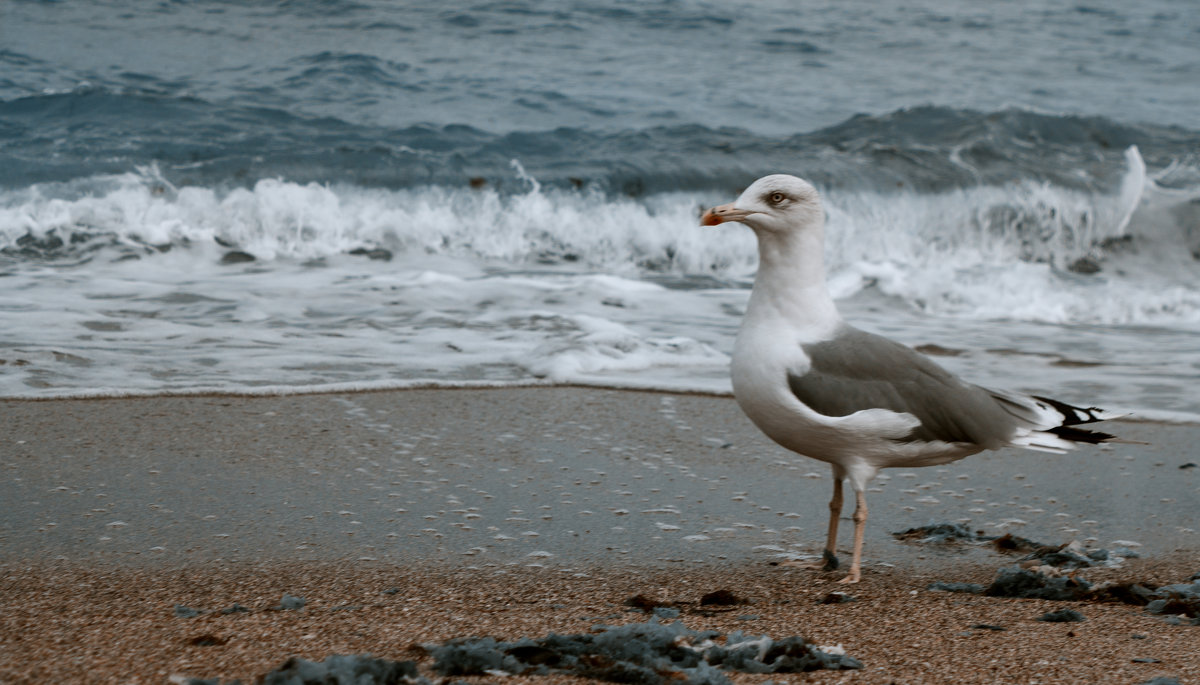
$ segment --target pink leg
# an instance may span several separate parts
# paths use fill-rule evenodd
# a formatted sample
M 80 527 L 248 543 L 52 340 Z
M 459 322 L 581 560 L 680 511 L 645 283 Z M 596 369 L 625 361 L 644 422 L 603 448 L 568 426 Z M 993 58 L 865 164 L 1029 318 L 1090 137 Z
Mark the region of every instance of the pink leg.
M 830 515 L 828 527 L 827 542 L 823 555 L 825 565 L 822 570 L 828 571 L 838 569 L 839 563 L 836 554 L 839 520 L 843 504 L 843 488 L 842 477 L 835 468 L 834 474 L 833 493 L 829 505 Z
M 865 526 L 868 514 L 864 491 L 856 490 L 856 508 L 853 515 L 854 527 L 854 544 L 852 561 L 849 573 L 841 582 L 849 584 L 858 583 L 861 578 L 861 557 Z

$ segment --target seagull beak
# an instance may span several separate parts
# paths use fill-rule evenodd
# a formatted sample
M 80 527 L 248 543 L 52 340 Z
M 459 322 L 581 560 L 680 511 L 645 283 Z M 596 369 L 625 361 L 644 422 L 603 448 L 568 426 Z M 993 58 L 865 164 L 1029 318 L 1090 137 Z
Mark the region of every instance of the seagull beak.
M 700 223 L 703 226 L 714 226 L 722 223 L 731 221 L 738 222 L 742 221 L 748 216 L 757 212 L 740 209 L 736 207 L 732 203 L 711 208 L 703 214 Z

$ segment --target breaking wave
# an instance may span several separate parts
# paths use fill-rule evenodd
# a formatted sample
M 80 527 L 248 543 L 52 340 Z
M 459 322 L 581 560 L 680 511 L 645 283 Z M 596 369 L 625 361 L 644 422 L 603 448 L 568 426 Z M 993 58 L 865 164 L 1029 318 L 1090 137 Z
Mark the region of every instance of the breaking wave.
M 684 287 L 703 287 L 708 284 L 746 285 L 757 263 L 752 236 L 745 230 L 701 228 L 696 219 L 702 208 L 730 197 L 710 191 L 656 193 L 635 198 L 596 190 L 544 186 L 511 160 L 507 178 L 523 192 L 429 186 L 394 189 L 262 179 L 249 187 L 176 186 L 154 165 L 133 173 L 103 175 L 0 192 L 0 255 L 12 268 L 27 261 L 64 266 L 98 260 L 153 259 L 170 250 L 209 263 L 303 262 L 348 255 L 377 259 L 433 257 L 462 258 L 514 268 L 554 268 L 611 273 Z M 1149 175 L 1137 147 L 1123 152 L 1124 169 L 1110 191 L 1069 188 L 1033 179 L 1001 185 L 990 184 L 928 192 L 827 187 L 828 255 L 835 295 L 845 297 L 872 286 L 927 312 L 987 318 L 1127 324 L 1200 321 L 1200 292 L 1195 265 L 1200 253 L 1196 188 L 1175 188 Z

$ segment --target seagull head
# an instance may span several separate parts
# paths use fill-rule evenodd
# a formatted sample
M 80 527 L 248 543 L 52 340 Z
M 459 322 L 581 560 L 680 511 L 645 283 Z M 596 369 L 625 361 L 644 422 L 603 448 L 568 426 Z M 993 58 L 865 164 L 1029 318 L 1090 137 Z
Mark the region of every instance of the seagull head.
M 760 178 L 745 190 L 736 201 L 708 209 L 701 218 L 701 225 L 712 226 L 731 221 L 744 223 L 760 235 L 792 232 L 822 222 L 824 213 L 818 191 L 809 183 L 792 175 L 776 174 Z

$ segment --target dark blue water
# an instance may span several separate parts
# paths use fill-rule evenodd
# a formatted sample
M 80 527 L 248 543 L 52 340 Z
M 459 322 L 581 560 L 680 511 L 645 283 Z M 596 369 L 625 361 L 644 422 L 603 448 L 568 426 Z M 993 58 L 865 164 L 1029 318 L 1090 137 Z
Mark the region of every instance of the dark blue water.
M 1200 142 L 1200 14 L 1174 2 L 1120 3 L 919 3 L 896 7 L 863 2 L 814 4 L 747 2 L 480 2 L 459 4 L 328 1 L 261 3 L 100 1 L 69 3 L 11 0 L 0 9 L 0 184 L 10 188 L 98 173 L 120 173 L 155 160 L 174 183 L 245 184 L 264 177 L 402 187 L 428 183 L 465 184 L 472 178 L 503 184 L 513 157 L 544 184 L 595 184 L 624 194 L 739 186 L 768 171 L 788 170 L 828 183 L 932 189 L 1033 177 L 1073 185 L 1110 181 L 1126 147 L 1136 144 L 1152 170 L 1178 162 L 1194 165 Z
M 1116 405 L 1200 413 L 1200 355 L 1188 341 L 1200 327 L 1200 12 L 1181 2 L 880 3 L 504 1 L 453 4 L 342 0 L 163 2 L 6 0 L 0 11 L 0 394 L 303 386 L 395 380 L 596 380 L 718 389 L 755 257 L 748 235 L 697 229 L 700 207 L 726 201 L 761 174 L 787 172 L 813 179 L 827 199 L 833 288 L 846 305 L 904 341 L 980 350 L 945 362 L 979 379 L 1048 393 L 1074 381 L 1082 402 L 1094 391 L 1117 395 Z M 1076 361 L 1103 366 L 1106 372 L 1075 382 Z

